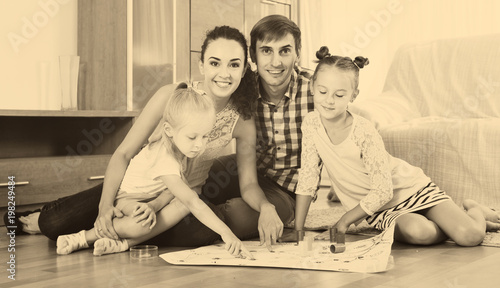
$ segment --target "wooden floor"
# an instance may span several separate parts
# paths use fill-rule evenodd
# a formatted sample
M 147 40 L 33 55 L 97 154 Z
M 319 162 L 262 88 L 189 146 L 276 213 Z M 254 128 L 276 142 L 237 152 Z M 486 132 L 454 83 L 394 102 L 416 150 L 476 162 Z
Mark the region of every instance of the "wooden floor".
M 421 247 L 394 243 L 392 253 L 396 267 L 386 272 L 373 274 L 330 272 L 283 269 L 201 266 L 172 266 L 160 258 L 140 262 L 131 260 L 128 252 L 98 257 L 92 256 L 92 249 L 83 250 L 66 256 L 57 256 L 55 250 L 55 242 L 40 235 L 18 236 L 11 242 L 4 227 L 0 227 L 0 262 L 4 263 L 1 270 L 0 287 L 204 287 L 232 288 L 259 287 L 439 287 L 498 287 L 500 275 L 500 248 L 484 247 L 462 248 L 450 243 L 446 243 L 430 247 Z M 15 255 L 15 280 L 10 280 L 8 268 L 11 255 Z M 182 248 L 160 248 L 160 254 Z M 8 249 L 9 242 L 15 244 L 15 253 L 10 253 Z M 355 240 L 362 236 L 348 235 L 347 241 Z

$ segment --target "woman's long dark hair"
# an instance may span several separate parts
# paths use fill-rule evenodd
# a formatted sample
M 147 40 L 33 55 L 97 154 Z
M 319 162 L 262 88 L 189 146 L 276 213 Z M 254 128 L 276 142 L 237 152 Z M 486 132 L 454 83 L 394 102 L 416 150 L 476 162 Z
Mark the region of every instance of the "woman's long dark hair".
M 240 84 L 231 97 L 233 103 L 240 114 L 245 120 L 250 118 L 255 113 L 255 105 L 258 94 L 255 75 L 251 70 L 248 60 L 248 47 L 247 42 L 243 34 L 238 29 L 228 26 L 218 26 L 207 32 L 206 37 L 201 48 L 201 61 L 204 62 L 204 58 L 207 47 L 212 42 L 220 38 L 229 40 L 233 40 L 240 44 L 244 52 L 244 66 L 246 69 L 244 76 L 241 80 Z

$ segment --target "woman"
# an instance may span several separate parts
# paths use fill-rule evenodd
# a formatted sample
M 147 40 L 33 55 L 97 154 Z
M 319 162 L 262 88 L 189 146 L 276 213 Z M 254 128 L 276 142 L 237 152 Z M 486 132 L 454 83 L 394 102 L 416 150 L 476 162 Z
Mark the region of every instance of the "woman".
M 226 26 L 220 26 L 208 32 L 202 47 L 201 59 L 199 64 L 201 72 L 204 76 L 204 82 L 192 83 L 194 88 L 202 90 L 214 100 L 217 114 L 217 122 L 211 134 L 206 154 L 211 156 L 203 160 L 198 160 L 190 166 L 188 181 L 191 187 L 198 192 L 206 179 L 211 165 L 222 149 L 234 138 L 236 142 L 238 173 L 242 198 L 246 205 L 261 213 L 254 229 L 262 234 L 271 234 L 275 240 L 281 235 L 283 227 L 282 221 L 260 188 L 257 181 L 255 154 L 256 131 L 252 115 L 253 107 L 257 94 L 254 75 L 248 70 L 247 45 L 244 36 L 236 29 Z M 161 87 L 150 100 L 123 141 L 112 156 L 106 172 L 103 185 L 47 204 L 42 208 L 38 218 L 36 214 L 20 219 L 26 226 L 38 222 L 40 232 L 54 240 L 60 235 L 73 233 L 94 227 L 98 237 L 103 238 L 119 239 L 112 225 L 113 217 L 124 217 L 122 213 L 114 207 L 114 199 L 118 188 L 130 159 L 135 156 L 160 122 L 164 108 L 169 96 L 178 84 Z M 165 245 L 186 246 L 197 246 L 210 244 L 217 240 L 218 236 L 190 215 L 173 228 L 155 238 L 153 242 Z M 222 219 L 226 221 L 232 230 L 229 219 L 232 213 L 238 213 L 238 207 L 214 206 L 208 203 Z M 131 246 L 149 239 L 143 238 L 129 243 Z M 240 234 L 252 235 L 251 231 L 244 231 Z M 233 205 L 243 205 L 236 200 Z M 264 235 L 260 235 L 262 239 L 270 239 Z

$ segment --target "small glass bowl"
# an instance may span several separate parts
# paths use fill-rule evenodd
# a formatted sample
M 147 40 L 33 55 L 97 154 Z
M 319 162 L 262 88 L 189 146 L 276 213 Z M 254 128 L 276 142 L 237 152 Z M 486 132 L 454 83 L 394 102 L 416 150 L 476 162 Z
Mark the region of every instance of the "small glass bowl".
M 130 248 L 130 258 L 142 260 L 143 259 L 149 259 L 153 258 L 158 257 L 158 247 L 154 245 L 137 245 Z

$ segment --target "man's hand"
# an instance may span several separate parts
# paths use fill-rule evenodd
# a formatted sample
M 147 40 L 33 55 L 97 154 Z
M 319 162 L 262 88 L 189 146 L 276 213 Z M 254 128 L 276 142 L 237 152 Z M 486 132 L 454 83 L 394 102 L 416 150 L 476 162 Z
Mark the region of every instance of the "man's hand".
M 291 229 L 285 229 L 283 234 L 278 240 L 278 242 L 297 242 L 297 230 Z
M 261 245 L 265 242 L 267 249 L 271 252 L 273 252 L 272 246 L 282 235 L 284 226 L 275 209 L 274 205 L 267 203 L 262 205 L 258 222 L 258 227 Z
M 114 217 L 120 218 L 124 216 L 120 210 L 115 207 L 111 207 L 103 211 L 99 211 L 99 214 L 94 224 L 95 233 L 98 238 L 107 238 L 114 239 L 118 240 L 119 238 L 113 226 L 113 222 L 112 221 Z

